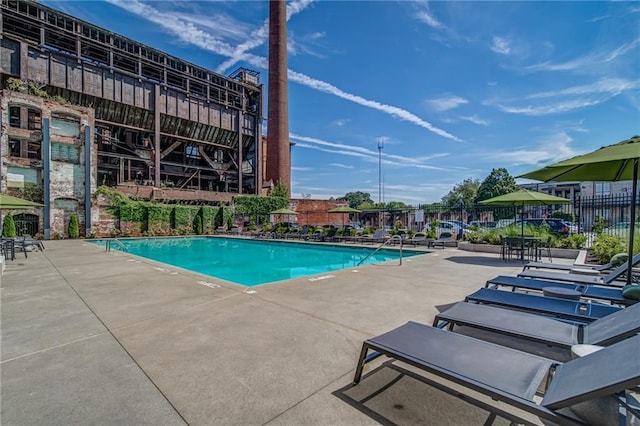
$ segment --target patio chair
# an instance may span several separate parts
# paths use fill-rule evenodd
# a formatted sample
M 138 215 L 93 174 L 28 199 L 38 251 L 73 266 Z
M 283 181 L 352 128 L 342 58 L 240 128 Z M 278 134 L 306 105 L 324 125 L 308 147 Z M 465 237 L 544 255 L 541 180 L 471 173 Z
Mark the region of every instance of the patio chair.
M 522 237 L 511 237 L 507 236 L 507 237 L 502 238 L 502 258 L 506 261 L 511 259 L 514 254 L 515 258 L 519 260 L 524 258 L 524 252 L 527 248 Z
M 601 300 L 623 305 L 629 305 L 639 302 L 635 300 L 623 297 L 621 288 L 603 286 L 556 282 L 527 278 L 507 276 L 499 276 L 490 279 L 486 282 L 485 287 L 511 287 L 512 290 L 518 289 L 533 290 L 543 292 L 545 288 L 551 287 L 577 291 L 581 298 L 588 298 Z
M 452 331 L 455 325 L 472 327 L 493 332 L 569 349 L 572 345 L 581 344 L 586 344 L 606 346 L 640 333 L 640 304 L 623 309 L 587 324 L 574 324 L 535 314 L 479 304 L 459 302 L 443 312 L 436 315 L 432 326 L 440 328 L 446 327 Z
M 6 260 L 15 260 L 15 241 L 11 238 L 0 238 L 0 254 L 4 255 Z
M 525 277 L 543 279 L 555 281 L 564 281 L 585 284 L 613 284 L 615 280 L 619 279 L 627 272 L 628 264 L 626 261 L 625 263 L 614 269 L 606 275 L 595 276 L 572 273 L 552 272 L 541 270 L 536 270 L 528 269 L 523 271 L 518 274 L 519 277 Z M 633 262 L 634 267 L 636 258 L 634 255 Z
M 616 312 L 623 308 L 617 306 L 601 304 L 589 301 L 572 300 L 521 293 L 488 288 L 482 288 L 466 297 L 465 301 L 499 306 L 528 311 L 572 321 L 583 323 L 588 323 Z
M 485 424 L 492 424 L 497 415 L 515 422 L 532 423 L 516 410 L 507 409 L 513 407 L 559 425 L 582 425 L 593 424 L 589 418 L 580 419 L 573 414 L 570 409 L 580 403 L 605 397 L 626 408 L 626 412 L 638 417 L 638 410 L 628 405 L 624 392 L 640 384 L 640 359 L 636 356 L 640 342 L 640 336 L 635 336 L 582 357 L 563 363 L 456 333 L 413 322 L 409 322 L 377 337 L 364 340 L 354 378 L 354 386 L 361 381 L 364 364 L 381 355 L 397 360 L 439 377 L 438 382 L 423 376 L 422 381 L 438 389 L 483 408 L 491 413 Z M 475 398 L 471 392 L 477 392 L 493 400 L 507 405 L 504 409 Z M 543 392 L 541 401 L 536 397 Z

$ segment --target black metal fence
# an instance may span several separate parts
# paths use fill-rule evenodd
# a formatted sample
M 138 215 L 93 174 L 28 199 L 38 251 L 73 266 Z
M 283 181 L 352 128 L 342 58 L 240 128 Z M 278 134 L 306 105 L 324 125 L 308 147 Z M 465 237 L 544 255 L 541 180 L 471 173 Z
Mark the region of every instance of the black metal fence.
M 450 206 L 430 205 L 418 206 L 412 210 L 401 213 L 393 212 L 391 220 L 399 220 L 409 229 L 420 230 L 427 224 L 434 220 L 445 221 L 460 221 L 467 224 L 476 223 L 480 225 L 491 226 L 500 225 L 524 218 L 530 219 L 558 217 L 574 223 L 581 232 L 588 232 L 601 231 L 613 233 L 620 229 L 628 229 L 631 221 L 631 211 L 632 195 L 627 193 L 611 195 L 586 197 L 576 196 L 569 204 L 547 205 L 527 205 L 520 207 L 500 207 L 481 205 L 466 205 Z M 640 222 L 640 208 L 637 207 L 637 212 L 636 222 Z M 640 196 L 635 199 L 636 206 L 640 206 Z

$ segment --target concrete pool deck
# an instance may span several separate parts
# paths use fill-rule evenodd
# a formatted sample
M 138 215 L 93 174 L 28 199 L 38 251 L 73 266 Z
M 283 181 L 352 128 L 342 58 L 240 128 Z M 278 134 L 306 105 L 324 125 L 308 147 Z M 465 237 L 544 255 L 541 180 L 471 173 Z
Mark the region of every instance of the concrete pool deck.
M 432 388 L 409 375 L 402 375 L 381 360 L 368 365 L 365 372 L 376 370 L 357 387 L 349 389 L 362 341 L 412 320 L 431 324 L 438 305 L 454 303 L 485 284 L 486 280 L 500 274 L 515 275 L 523 266 L 517 262 L 504 262 L 492 254 L 437 249 L 425 255 L 404 259 L 402 267 L 395 261 L 325 274 L 326 279 L 303 278 L 255 287 L 244 287 L 113 251 L 78 240 L 48 241 L 44 252 L 31 252 L 26 260 L 20 252 L 15 261 L 9 261 L 1 281 L 1 351 L 0 420 L 3 425 L 54 425 L 85 424 L 152 425 L 274 425 L 483 424 L 488 413 Z

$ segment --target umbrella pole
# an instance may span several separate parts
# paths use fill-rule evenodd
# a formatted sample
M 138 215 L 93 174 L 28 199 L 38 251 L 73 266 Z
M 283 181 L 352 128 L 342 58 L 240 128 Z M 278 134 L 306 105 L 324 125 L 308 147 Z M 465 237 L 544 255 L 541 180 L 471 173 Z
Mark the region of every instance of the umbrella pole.
M 635 229 L 636 215 L 637 188 L 638 180 L 638 164 L 640 159 L 636 158 L 632 160 L 634 162 L 633 171 L 632 191 L 631 206 L 631 214 L 630 231 L 628 253 L 627 280 L 627 285 L 632 284 L 632 275 L 633 265 L 632 259 L 634 254 L 633 249 L 633 245 Z
M 524 262 L 524 200 L 521 207 L 521 261 Z

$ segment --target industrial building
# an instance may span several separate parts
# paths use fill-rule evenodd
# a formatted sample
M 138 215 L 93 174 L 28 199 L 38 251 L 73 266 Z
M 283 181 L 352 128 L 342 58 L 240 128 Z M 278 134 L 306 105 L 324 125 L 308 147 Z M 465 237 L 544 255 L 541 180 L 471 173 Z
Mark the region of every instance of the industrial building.
M 0 108 L 2 131 L 0 140 L 1 172 L 0 191 L 39 200 L 46 207 L 25 214 L 31 216 L 35 232 L 42 232 L 46 238 L 64 231 L 70 214 L 78 214 L 81 230 L 88 234 L 92 223 L 92 195 L 99 185 L 105 184 L 143 199 L 210 204 L 229 202 L 236 195 L 264 195 L 272 181 L 265 178 L 266 141 L 262 138 L 263 88 L 258 71 L 240 68 L 227 77 L 38 3 L 24 0 L 2 0 L 0 8 L 1 35 L 0 46 Z

